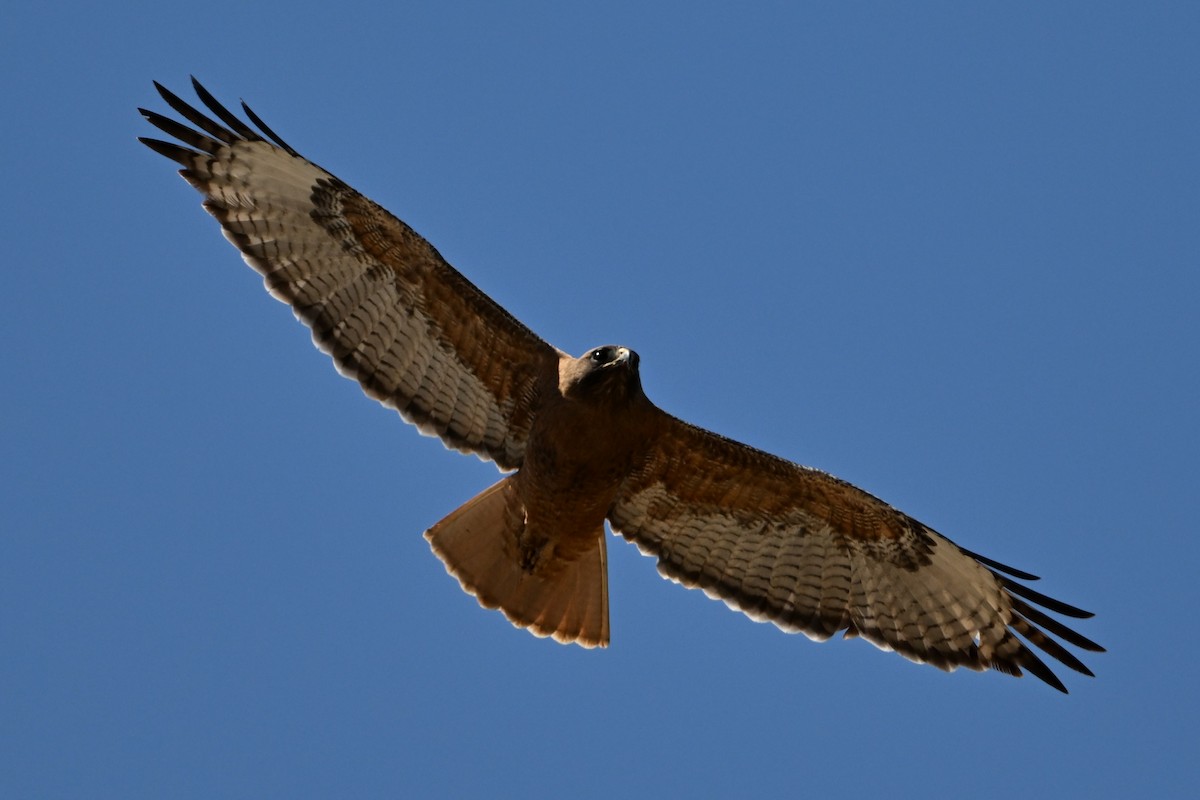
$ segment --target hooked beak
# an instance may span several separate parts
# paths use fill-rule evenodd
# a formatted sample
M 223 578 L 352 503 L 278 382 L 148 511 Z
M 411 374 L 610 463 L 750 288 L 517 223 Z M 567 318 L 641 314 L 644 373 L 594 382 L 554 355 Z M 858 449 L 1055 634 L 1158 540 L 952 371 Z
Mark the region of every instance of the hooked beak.
M 622 365 L 637 368 L 639 359 L 635 352 L 626 347 L 618 347 L 616 350 L 616 356 L 610 364 L 615 365 Z

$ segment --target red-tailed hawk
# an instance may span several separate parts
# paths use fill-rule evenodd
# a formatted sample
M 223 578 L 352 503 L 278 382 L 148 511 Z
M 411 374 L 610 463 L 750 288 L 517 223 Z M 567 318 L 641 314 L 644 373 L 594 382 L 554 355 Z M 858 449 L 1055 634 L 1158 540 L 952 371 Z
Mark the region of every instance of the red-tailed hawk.
M 194 89 L 215 120 L 155 83 L 163 100 L 193 127 L 141 108 L 144 118 L 180 143 L 141 138 L 148 147 L 182 165 L 181 175 L 204 195 L 204 206 L 276 298 L 290 305 L 341 373 L 358 381 L 366 393 L 454 449 L 488 458 L 509 474 L 425 532 L 434 551 L 467 592 L 535 634 L 590 647 L 609 644 L 605 522 L 656 560 L 663 576 L 719 599 L 752 617 L 821 641 L 840 631 L 939 668 L 995 669 L 1018 677 L 1025 669 L 1062 692 L 1066 688 L 1029 645 L 1081 673 L 1093 674 L 1048 632 L 1085 651 L 1103 649 L 1040 609 L 1082 619 L 1092 615 L 1018 584 L 1036 577 L 959 548 L 944 536 L 853 485 L 687 424 L 658 409 L 641 390 L 638 355 L 624 346 L 601 346 L 575 358 L 544 342 L 451 267 L 427 241 L 381 207 L 297 153 L 242 103 L 253 128 L 230 112 L 193 79 Z

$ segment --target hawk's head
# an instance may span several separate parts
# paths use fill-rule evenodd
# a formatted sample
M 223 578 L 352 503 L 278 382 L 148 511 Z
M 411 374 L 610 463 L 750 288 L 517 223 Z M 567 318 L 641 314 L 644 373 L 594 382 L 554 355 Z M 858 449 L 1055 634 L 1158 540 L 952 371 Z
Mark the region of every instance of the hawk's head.
M 638 368 L 639 356 L 632 350 L 624 346 L 607 345 L 592 349 L 579 358 L 564 362 L 560 368 L 560 386 L 565 396 L 574 399 L 601 400 L 612 402 L 627 401 L 643 396 Z

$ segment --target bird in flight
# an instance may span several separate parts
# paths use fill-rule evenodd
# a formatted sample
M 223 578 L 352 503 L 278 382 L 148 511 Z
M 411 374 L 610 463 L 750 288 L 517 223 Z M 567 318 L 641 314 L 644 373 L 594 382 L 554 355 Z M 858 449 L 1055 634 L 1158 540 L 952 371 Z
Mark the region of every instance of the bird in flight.
M 839 632 L 949 671 L 959 666 L 1020 676 L 1027 671 L 1064 693 L 1067 688 L 1034 650 L 1090 677 L 1091 671 L 1053 636 L 1088 652 L 1104 649 L 1047 612 L 1078 619 L 1093 615 L 1027 587 L 1037 577 L 971 552 L 868 493 L 824 472 L 795 464 L 681 421 L 653 405 L 641 388 L 638 354 L 626 346 L 603 345 L 575 358 L 545 342 L 449 265 L 433 246 L 395 216 L 292 149 L 243 102 L 246 121 L 229 111 L 192 79 L 205 113 L 155 82 L 162 99 L 184 122 L 141 108 L 146 120 L 176 141 L 140 138 L 148 147 L 182 166 L 180 174 L 204 196 L 203 204 L 276 299 L 288 304 L 343 375 L 358 381 L 364 392 L 453 449 L 494 461 L 506 475 L 427 530 L 425 536 L 446 568 L 483 607 L 500 609 L 514 625 L 565 643 L 607 647 L 609 632 L 605 523 L 656 561 L 663 576 L 718 599 L 752 618 L 822 641 Z

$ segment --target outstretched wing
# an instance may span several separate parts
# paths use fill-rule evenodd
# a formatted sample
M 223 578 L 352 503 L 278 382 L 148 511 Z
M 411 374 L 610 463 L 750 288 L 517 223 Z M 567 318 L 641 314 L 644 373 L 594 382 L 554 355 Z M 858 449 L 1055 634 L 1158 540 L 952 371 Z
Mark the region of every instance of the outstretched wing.
M 193 78 L 195 91 L 215 120 L 155 83 L 168 105 L 199 131 L 154 112 L 139 108 L 147 120 L 182 144 L 144 138 L 140 141 L 183 166 L 180 174 L 205 196 L 204 208 L 220 222 L 228 239 L 241 251 L 247 263 L 262 275 L 267 289 L 311 328 L 315 345 L 332 356 L 341 373 L 358 381 L 366 394 L 393 408 L 427 434 L 439 436 L 450 447 L 494 460 L 504 470 L 520 467 L 531 422 L 531 406 L 544 381 L 556 381 L 559 354 L 451 267 L 429 243 L 384 209 L 300 155 L 275 134 L 243 102 L 243 109 L 257 130 L 226 110 Z
M 614 529 L 657 560 L 661 574 L 690 588 L 697 588 L 756 619 L 823 641 L 840 630 L 848 637 L 859 635 L 883 649 L 948 670 L 961 666 L 1020 675 L 1026 670 L 1063 692 L 1064 685 L 1025 643 L 1033 645 L 1074 670 L 1092 675 L 1085 665 L 1037 626 L 1087 651 L 1103 649 L 1034 606 L 1081 619 L 1092 615 L 1038 593 L 1013 581 L 1037 578 L 960 549 L 951 541 L 858 488 L 818 471 L 802 467 L 665 416 L 662 429 L 644 462 L 624 483 L 608 516 Z

